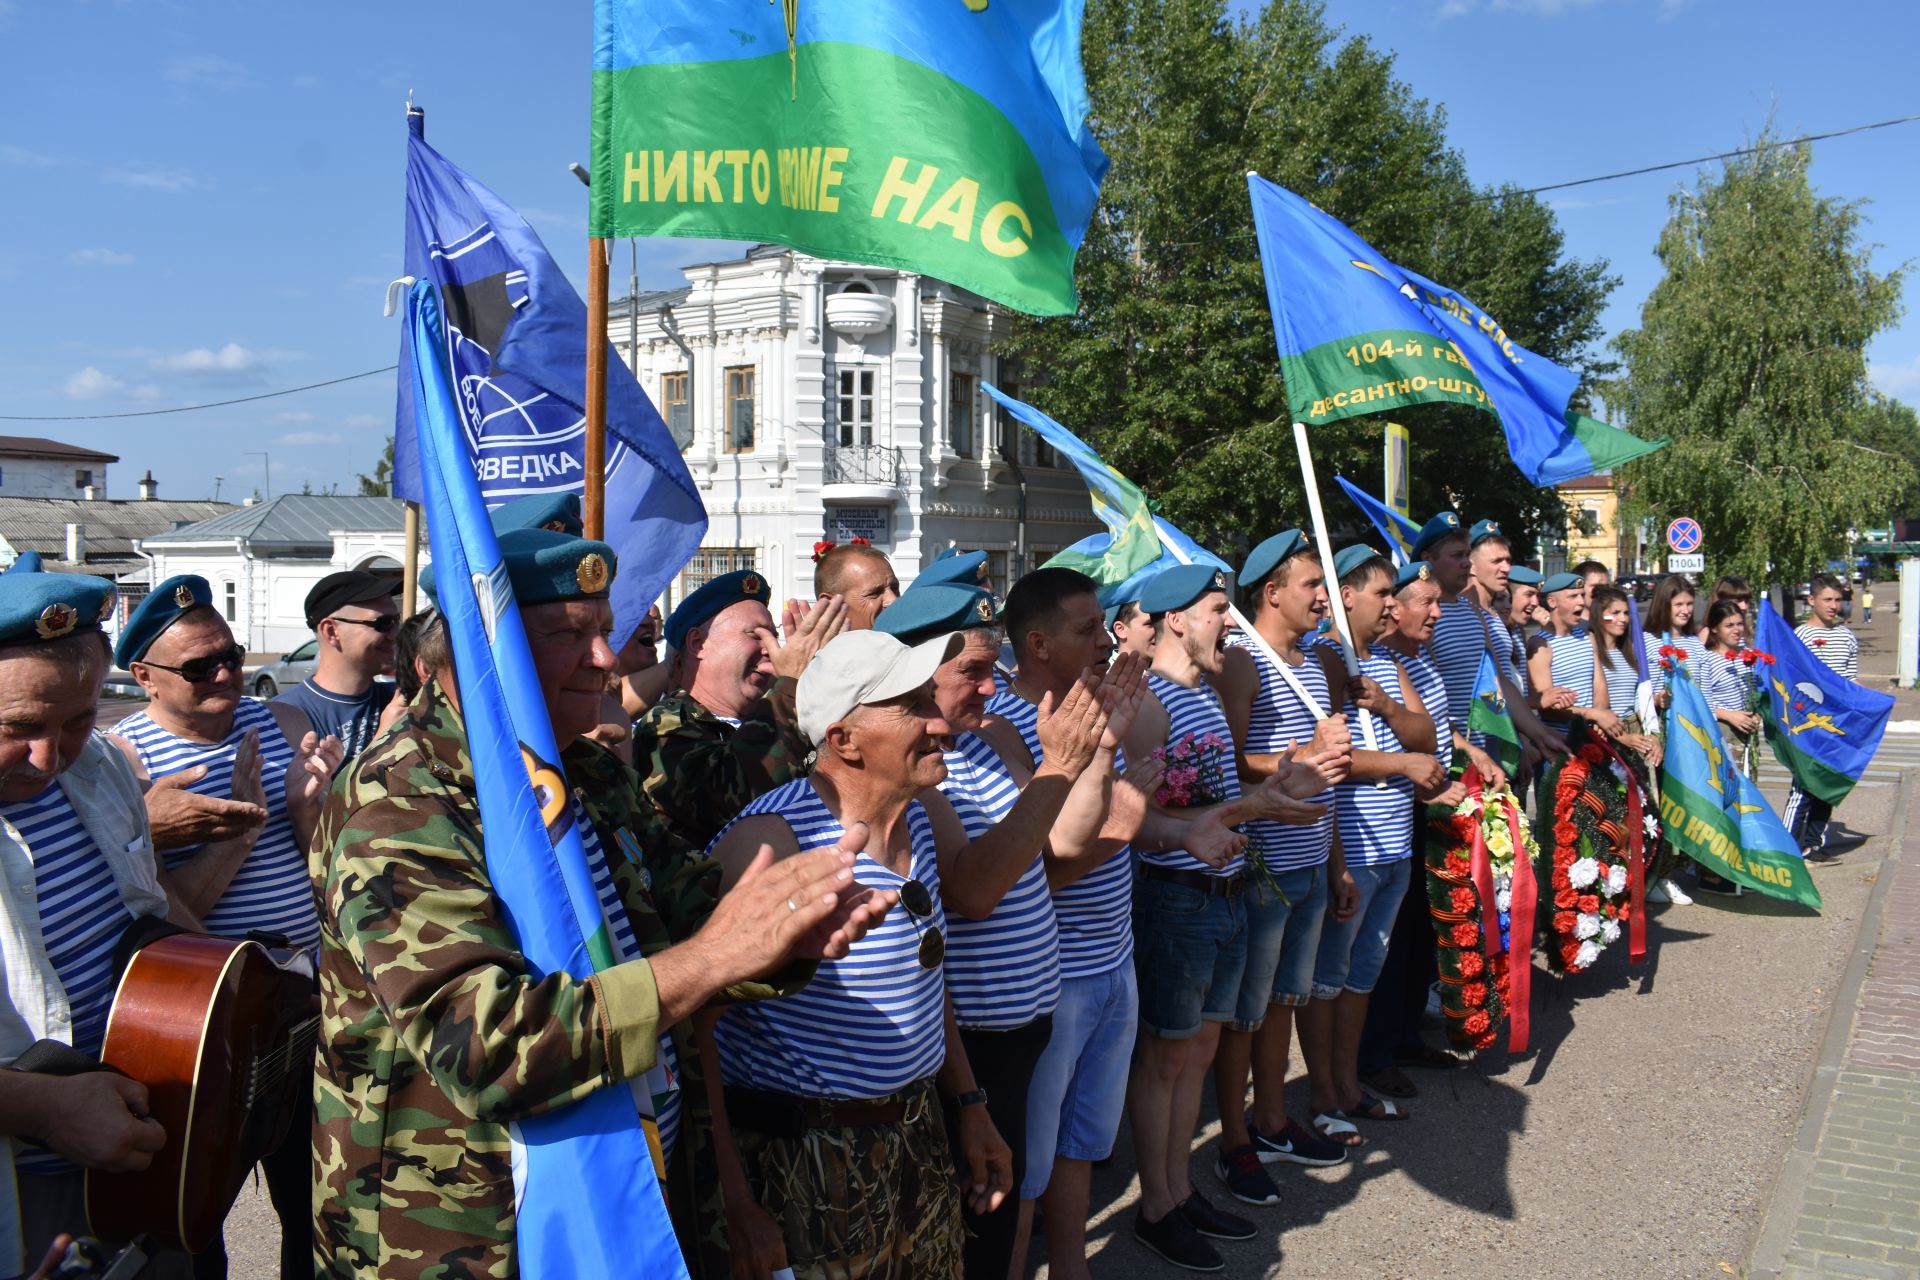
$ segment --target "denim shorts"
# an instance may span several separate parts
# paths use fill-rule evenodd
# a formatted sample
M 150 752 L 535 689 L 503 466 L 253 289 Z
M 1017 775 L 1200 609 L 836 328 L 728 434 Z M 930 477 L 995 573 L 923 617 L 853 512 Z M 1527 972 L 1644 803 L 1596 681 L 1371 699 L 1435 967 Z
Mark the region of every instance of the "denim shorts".
M 1248 954 L 1232 1025 L 1235 1031 L 1252 1032 L 1262 1024 L 1270 1004 L 1298 1006 L 1308 1003 L 1327 900 L 1326 864 L 1273 873 L 1281 894 L 1276 895 L 1259 872 L 1250 867 L 1246 896 Z
M 1243 898 L 1208 895 L 1204 891 L 1142 874 L 1137 882 L 1134 909 L 1140 1025 L 1163 1039 L 1185 1039 L 1197 1034 L 1203 1021 L 1232 1022 L 1247 955 L 1246 913 Z
M 1312 982 L 1312 997 L 1331 1000 L 1343 990 L 1363 994 L 1371 992 L 1381 973 L 1395 919 L 1410 882 L 1412 859 L 1401 858 L 1393 862 L 1348 868 L 1358 891 L 1358 904 L 1354 915 L 1344 922 L 1336 922 L 1329 912 L 1321 934 Z
M 1097 1162 L 1111 1155 L 1123 1110 L 1139 1008 L 1134 965 L 1124 962 L 1101 974 L 1062 979 L 1052 1023 L 1052 1037 L 1034 1068 L 1027 1098 L 1025 1175 L 1019 1193 L 1023 1200 L 1035 1200 L 1045 1192 L 1055 1157 Z

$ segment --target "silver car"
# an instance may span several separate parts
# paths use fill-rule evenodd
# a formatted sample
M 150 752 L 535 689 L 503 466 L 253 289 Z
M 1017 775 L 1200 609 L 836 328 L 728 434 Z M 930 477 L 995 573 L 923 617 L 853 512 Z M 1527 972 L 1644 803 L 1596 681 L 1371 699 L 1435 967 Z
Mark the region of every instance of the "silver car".
M 262 665 L 252 674 L 249 691 L 255 696 L 266 700 L 275 697 L 283 690 L 298 686 L 313 674 L 317 666 L 317 639 L 310 639 L 305 644 L 273 661 Z

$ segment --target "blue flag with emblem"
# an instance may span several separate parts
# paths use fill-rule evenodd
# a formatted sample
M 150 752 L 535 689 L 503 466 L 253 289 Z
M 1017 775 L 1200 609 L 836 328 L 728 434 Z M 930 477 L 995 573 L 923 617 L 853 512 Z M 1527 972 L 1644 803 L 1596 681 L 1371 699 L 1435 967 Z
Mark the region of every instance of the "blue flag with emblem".
M 1667 441 L 1645 441 L 1570 409 L 1580 376 L 1518 345 L 1493 318 L 1458 293 L 1392 263 L 1345 225 L 1292 192 L 1249 174 L 1254 220 L 1288 398 L 1295 419 L 1310 426 L 1420 403 L 1461 403 L 1493 412 L 1503 426 L 1512 460 L 1533 485 L 1545 487 L 1610 468 L 1661 448 Z
M 1660 793 L 1661 818 L 1668 842 L 1704 866 L 1730 880 L 1763 893 L 1818 909 L 1822 901 L 1792 838 L 1759 789 L 1734 766 L 1711 710 L 1683 667 L 1671 676 Z
M 1766 737 L 1776 757 L 1793 775 L 1802 790 L 1832 805 L 1844 800 L 1875 755 L 1895 702 L 1893 696 L 1864 686 L 1835 673 L 1808 648 L 1768 602 L 1759 603 L 1755 645 L 1774 660 L 1764 668 L 1762 717 L 1766 723 Z
M 1386 542 L 1394 565 L 1401 567 L 1411 562 L 1413 542 L 1420 529 L 1419 523 L 1402 514 L 1349 481 L 1344 476 L 1336 475 L 1337 482 L 1346 495 L 1367 517 Z
M 452 372 L 460 445 L 490 507 L 528 495 L 584 490 L 586 306 L 530 226 L 497 196 L 429 147 L 417 112 L 409 117 L 405 251 L 405 272 L 436 287 L 445 319 L 446 362 Z M 612 590 L 616 651 L 702 541 L 708 519 L 679 449 L 658 411 L 608 344 L 607 441 L 603 537 L 620 555 L 624 568 Z M 392 492 L 411 501 L 424 501 L 415 399 L 404 377 L 399 388 Z M 414 363 L 410 332 L 402 337 L 402 369 Z
M 595 891 L 520 614 L 467 450 L 446 345 L 438 288 L 422 279 L 409 292 L 406 321 L 413 360 L 399 371 L 411 391 L 438 598 L 451 638 L 485 841 L 487 874 L 511 921 L 534 979 L 562 971 L 582 980 L 615 962 L 611 932 Z M 520 1274 L 542 1280 L 586 1280 L 615 1275 L 687 1276 L 660 1191 L 647 1125 L 629 1081 L 598 1088 L 575 1103 L 511 1123 L 516 1195 L 515 1229 Z

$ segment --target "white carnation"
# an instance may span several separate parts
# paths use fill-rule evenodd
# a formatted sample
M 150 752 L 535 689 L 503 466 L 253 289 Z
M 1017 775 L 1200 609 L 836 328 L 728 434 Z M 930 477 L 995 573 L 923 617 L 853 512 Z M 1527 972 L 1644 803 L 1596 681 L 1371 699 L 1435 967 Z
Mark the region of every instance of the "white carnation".
M 1511 889 L 1502 889 L 1497 891 L 1495 896 L 1497 909 L 1502 912 L 1511 911 Z
M 1591 939 L 1601 932 L 1601 917 L 1595 914 L 1582 913 L 1577 917 L 1574 933 L 1577 939 Z
M 1574 967 L 1579 968 L 1584 968 L 1591 965 L 1597 958 L 1599 954 L 1599 947 L 1592 941 L 1582 942 L 1575 958 Z
M 1606 891 L 1611 896 L 1618 896 L 1626 886 L 1627 878 L 1627 871 L 1624 866 L 1616 864 L 1610 868 L 1607 877 Z
M 1614 920 L 1606 920 L 1602 927 L 1600 935 L 1602 942 L 1610 944 L 1618 940 L 1621 931 L 1619 923 Z
M 1573 888 L 1585 888 L 1593 884 L 1600 874 L 1598 861 L 1590 857 L 1582 857 L 1573 862 L 1568 870 L 1568 878 Z

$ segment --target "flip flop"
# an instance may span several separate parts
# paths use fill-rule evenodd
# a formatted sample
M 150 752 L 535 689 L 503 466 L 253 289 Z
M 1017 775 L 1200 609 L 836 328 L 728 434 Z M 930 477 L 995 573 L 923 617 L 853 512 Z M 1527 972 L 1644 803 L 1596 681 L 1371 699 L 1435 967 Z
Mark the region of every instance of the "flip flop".
M 1393 1055 L 1395 1064 L 1433 1070 L 1456 1070 L 1462 1065 L 1460 1059 L 1452 1053 L 1423 1044 L 1416 1048 L 1396 1050 Z
M 1419 1090 L 1409 1077 L 1398 1067 L 1392 1066 L 1364 1077 L 1364 1083 L 1381 1094 L 1397 1098 L 1411 1098 L 1419 1096 Z
M 1311 1118 L 1312 1126 L 1321 1136 L 1338 1145 L 1349 1148 L 1364 1146 L 1366 1141 L 1343 1109 L 1332 1108 L 1314 1113 Z
M 1343 1114 L 1360 1120 L 1401 1122 L 1411 1118 L 1411 1113 L 1398 1105 L 1390 1099 L 1363 1093 L 1361 1102 L 1352 1108 L 1345 1110 Z

